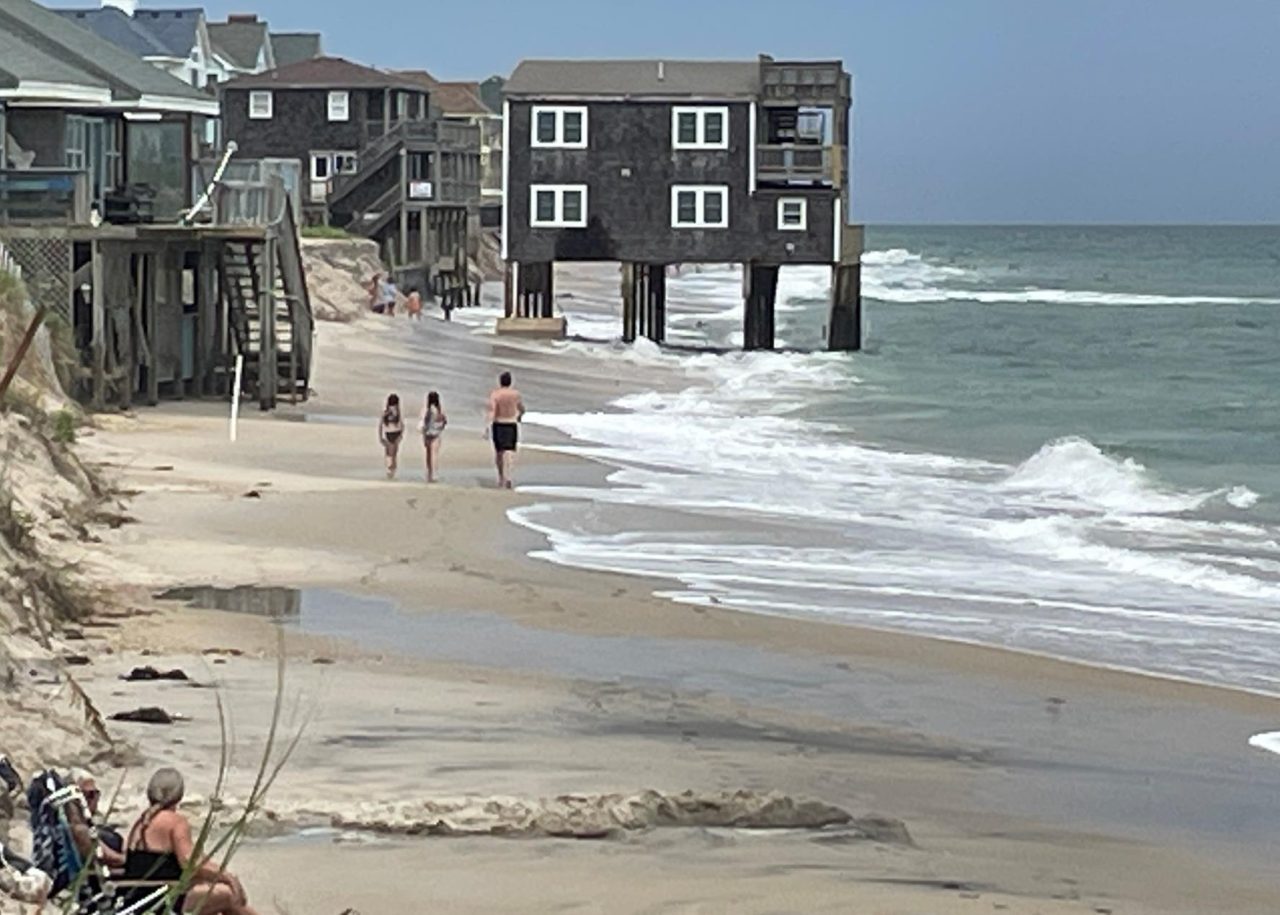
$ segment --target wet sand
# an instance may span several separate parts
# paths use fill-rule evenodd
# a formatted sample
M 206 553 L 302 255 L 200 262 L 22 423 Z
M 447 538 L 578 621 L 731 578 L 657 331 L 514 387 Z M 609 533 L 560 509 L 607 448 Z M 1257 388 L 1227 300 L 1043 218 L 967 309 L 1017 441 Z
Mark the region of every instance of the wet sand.
M 116 532 L 93 561 L 146 616 L 97 633 L 117 653 L 99 658 L 87 684 L 106 712 L 155 703 L 191 718 L 171 728 L 120 726 L 152 763 L 173 760 L 191 771 L 194 790 L 209 791 L 219 738 L 213 692 L 176 684 L 122 684 L 113 678 L 138 663 L 180 666 L 220 690 L 236 721 L 238 760 L 231 792 L 242 791 L 273 695 L 276 625 L 267 619 L 153 604 L 150 594 L 173 585 L 278 585 L 304 589 L 285 627 L 289 646 L 290 709 L 311 714 L 303 742 L 269 799 L 279 834 L 246 847 L 237 863 L 257 896 L 290 911 L 402 912 L 406 896 L 443 911 L 1270 912 L 1280 903 L 1280 883 L 1269 870 L 1278 767 L 1245 740 L 1280 719 L 1276 700 L 992 650 L 826 624 L 675 605 L 653 596 L 665 583 L 556 567 L 524 557 L 538 539 L 505 518 L 529 497 L 495 491 L 479 421 L 479 403 L 499 363 L 539 398 L 587 399 L 586 368 L 430 321 L 410 331 L 404 323 L 322 327 L 317 399 L 302 409 L 245 417 L 237 445 L 227 443 L 222 404 L 188 404 L 106 422 L 89 447 L 138 493 L 131 506 L 140 523 Z M 645 791 L 777 792 L 904 820 L 916 847 L 889 846 L 836 833 L 754 833 L 700 828 L 657 830 L 598 843 L 482 838 L 368 842 L 370 829 L 303 840 L 289 833 L 393 802 Z M 445 485 L 425 487 L 410 446 L 403 482 L 381 480 L 373 420 L 390 374 L 402 394 L 438 386 L 453 419 L 445 447 Z M 601 467 L 553 453 L 524 452 L 519 480 L 542 485 L 600 476 Z M 135 796 L 141 770 L 128 774 L 126 796 Z

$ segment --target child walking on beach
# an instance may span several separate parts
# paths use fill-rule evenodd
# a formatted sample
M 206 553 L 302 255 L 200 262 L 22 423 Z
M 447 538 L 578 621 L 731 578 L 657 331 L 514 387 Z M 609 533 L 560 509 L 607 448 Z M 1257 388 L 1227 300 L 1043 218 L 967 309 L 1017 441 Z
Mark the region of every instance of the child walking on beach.
M 423 437 L 425 453 L 427 483 L 436 482 L 439 463 L 439 456 L 442 434 L 448 422 L 447 416 L 443 410 L 438 392 L 433 391 L 428 394 L 420 427 Z
M 408 317 L 414 320 L 422 320 L 422 302 L 420 294 L 416 287 L 410 289 L 409 293 L 406 298 L 405 306 Z
M 398 394 L 391 393 L 388 397 L 379 421 L 379 439 L 383 446 L 386 460 L 386 472 L 388 479 L 395 477 L 398 464 L 398 452 L 404 432 L 404 427 Z

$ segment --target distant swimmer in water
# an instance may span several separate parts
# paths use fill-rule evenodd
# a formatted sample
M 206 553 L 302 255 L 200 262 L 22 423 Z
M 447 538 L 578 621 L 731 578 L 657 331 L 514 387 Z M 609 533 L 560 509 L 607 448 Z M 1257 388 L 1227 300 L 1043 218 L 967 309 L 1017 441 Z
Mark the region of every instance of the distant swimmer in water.
M 420 426 L 423 437 L 425 453 L 427 482 L 432 483 L 436 481 L 439 464 L 439 455 L 442 435 L 448 422 L 447 416 L 443 410 L 438 392 L 433 391 L 428 394 Z
M 379 439 L 384 449 L 386 461 L 386 474 L 389 479 L 395 476 L 398 463 L 398 452 L 403 436 L 404 426 L 398 394 L 389 394 L 379 421 Z
M 486 433 L 491 435 L 494 448 L 499 488 L 511 489 L 514 485 L 513 480 L 514 461 L 518 443 L 519 424 L 526 412 L 519 391 L 512 386 L 512 375 L 504 371 L 499 378 L 499 385 L 489 396 L 486 420 Z

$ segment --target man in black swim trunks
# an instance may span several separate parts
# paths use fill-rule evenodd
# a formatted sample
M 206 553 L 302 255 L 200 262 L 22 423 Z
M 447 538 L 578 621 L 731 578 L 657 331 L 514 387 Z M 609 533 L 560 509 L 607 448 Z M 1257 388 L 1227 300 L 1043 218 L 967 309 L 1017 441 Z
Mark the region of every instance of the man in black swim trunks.
M 491 434 L 495 452 L 495 460 L 499 488 L 513 489 L 513 472 L 515 455 L 518 444 L 518 426 L 525 412 L 520 392 L 512 386 L 512 375 L 504 371 L 499 378 L 499 386 L 490 394 L 486 417 L 486 434 Z

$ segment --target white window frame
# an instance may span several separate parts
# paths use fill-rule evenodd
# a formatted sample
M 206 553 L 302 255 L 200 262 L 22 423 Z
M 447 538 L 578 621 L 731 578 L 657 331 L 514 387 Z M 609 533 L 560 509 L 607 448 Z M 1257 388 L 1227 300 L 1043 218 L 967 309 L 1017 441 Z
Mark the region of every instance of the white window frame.
M 589 193 L 588 184 L 532 184 L 530 188 L 530 202 L 529 225 L 534 228 L 583 228 L 587 227 Z M 552 220 L 546 221 L 538 219 L 537 199 L 540 192 L 553 192 L 555 196 L 555 215 Z M 570 221 L 564 218 L 564 201 L 566 192 L 576 192 L 581 192 L 581 213 L 579 219 Z
M 796 231 L 800 232 L 807 231 L 807 208 L 808 200 L 804 197 L 780 197 L 777 202 L 777 229 L 783 231 Z M 788 224 L 784 217 L 786 207 L 791 204 L 798 204 L 800 208 L 800 215 L 799 222 L 795 224 Z
M 671 187 L 671 227 L 679 229 L 723 229 L 729 227 L 729 185 L 688 185 L 678 184 Z M 696 194 L 696 213 L 697 217 L 695 222 L 679 222 L 678 194 L 692 192 Z M 713 223 L 705 221 L 706 198 L 713 194 L 718 195 L 721 200 L 721 218 L 719 222 Z
M 348 122 L 350 118 L 350 92 L 345 90 L 330 90 L 327 95 L 327 108 L 328 122 Z
M 532 109 L 530 128 L 531 147 L 539 148 L 587 149 L 589 140 L 589 119 L 587 106 L 545 105 L 534 105 Z M 571 113 L 580 114 L 583 133 L 579 141 L 569 142 L 564 140 L 565 116 Z M 541 141 L 538 134 L 538 126 L 540 114 L 552 113 L 555 117 L 555 138 L 551 141 Z
M 672 110 L 671 126 L 672 148 L 679 150 L 724 150 L 729 148 L 730 118 L 730 109 L 726 106 L 675 106 Z M 696 139 L 692 142 L 681 142 L 679 132 L 680 116 L 692 114 L 696 117 Z M 718 114 L 721 119 L 722 129 L 720 142 L 710 142 L 706 141 L 706 124 L 708 114 Z
M 250 90 L 248 104 L 248 117 L 253 120 L 269 120 L 273 118 L 273 92 L 269 90 Z

